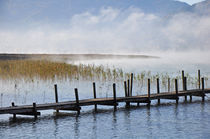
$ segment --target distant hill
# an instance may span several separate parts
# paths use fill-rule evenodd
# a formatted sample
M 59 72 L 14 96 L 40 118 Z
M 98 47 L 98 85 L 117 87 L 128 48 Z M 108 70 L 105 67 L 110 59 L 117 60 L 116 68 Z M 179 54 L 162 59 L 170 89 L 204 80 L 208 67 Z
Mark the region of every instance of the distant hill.
M 20 0 L 16 1 L 4 0 L 0 0 L 0 21 L 1 21 L 0 25 L 12 25 L 17 26 L 17 24 L 26 25 L 31 23 L 35 25 L 43 22 L 50 23 L 60 23 L 69 22 L 69 20 L 73 15 L 83 13 L 88 11 L 93 14 L 97 14 L 101 8 L 111 7 L 113 8 L 117 8 L 122 10 L 126 9 L 130 7 L 141 9 L 145 13 L 151 13 L 156 15 L 163 16 L 169 15 L 188 10 L 192 7 L 186 3 L 181 2 L 172 0 L 43 0 Z
M 207 1 L 200 2 L 193 5 L 192 6 L 192 11 L 198 13 L 199 14 L 206 15 L 210 15 L 210 0 L 205 0 Z

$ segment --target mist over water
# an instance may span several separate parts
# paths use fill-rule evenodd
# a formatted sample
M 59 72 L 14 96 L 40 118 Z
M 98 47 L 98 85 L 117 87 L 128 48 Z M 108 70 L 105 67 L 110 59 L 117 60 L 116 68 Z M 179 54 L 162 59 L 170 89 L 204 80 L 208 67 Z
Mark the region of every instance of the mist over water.
M 111 7 L 102 7 L 97 14 L 90 9 L 73 15 L 63 22 L 58 23 L 41 21 L 33 22 L 27 22 L 33 15 L 26 18 L 27 25 L 16 26 L 12 28 L 6 27 L 0 25 L 0 53 L 26 53 L 65 54 L 102 54 L 145 55 L 156 56 L 156 58 L 131 58 L 84 59 L 73 60 L 70 58 L 64 58 L 63 62 L 78 65 L 82 64 L 108 67 L 112 69 L 123 69 L 124 72 L 145 75 L 140 81 L 134 80 L 133 95 L 147 94 L 147 78 L 157 74 L 167 81 L 169 77 L 175 78 L 181 76 L 181 70 L 185 70 L 186 76 L 188 76 L 188 89 L 197 88 L 197 70 L 201 69 L 201 76 L 205 77 L 205 87 L 210 87 L 209 81 L 210 73 L 210 54 L 210 14 L 202 14 L 195 11 L 188 11 L 160 16 L 154 13 L 148 13 L 139 8 L 132 6 L 125 8 L 115 8 Z M 209 126 L 210 122 L 209 115 L 210 98 L 207 94 L 205 103 L 201 103 L 201 98 L 193 96 L 193 102 L 185 102 L 181 97 L 177 106 L 174 100 L 161 100 L 161 106 L 156 106 L 157 101 L 153 101 L 150 110 L 143 104 L 138 108 L 134 103 L 130 109 L 126 109 L 124 103 L 120 104 L 117 111 L 113 112 L 112 107 L 104 106 L 98 106 L 99 112 L 95 114 L 92 106 L 82 107 L 81 115 L 77 117 L 75 112 L 62 112 L 59 116 L 55 114 L 53 110 L 43 112 L 36 122 L 33 118 L 18 115 L 18 119 L 14 122 L 11 117 L 13 115 L 0 115 L 0 138 L 91 138 L 155 138 L 209 138 Z M 96 82 L 97 97 L 113 97 L 112 86 L 113 82 L 116 82 L 117 97 L 124 96 L 123 81 L 129 79 L 117 80 L 97 80 L 94 78 L 90 80 L 82 80 L 78 77 L 57 79 L 53 74 L 53 79 L 32 78 L 28 79 L 4 79 L 0 78 L 0 107 L 11 106 L 11 102 L 15 102 L 16 105 L 22 105 L 31 104 L 35 102 L 38 104 L 55 102 L 54 93 L 54 84 L 58 85 L 59 102 L 66 101 L 75 100 L 74 93 L 74 88 L 78 88 L 80 99 L 84 99 L 93 98 L 92 89 L 92 81 Z M 151 93 L 156 93 L 156 75 L 151 85 Z M 167 82 L 161 81 L 161 92 L 168 91 Z M 45 4 L 49 4 L 49 0 L 38 5 L 43 9 L 47 8 Z M 179 90 L 182 90 L 182 81 L 179 77 Z M 174 83 L 171 79 L 171 91 L 174 91 Z M 59 61 L 56 58 L 51 61 Z M 0 2 L 0 13 L 1 11 L 1 0 Z M 36 10 L 35 15 L 40 12 Z M 18 13 L 12 11 L 14 15 Z
M 195 12 L 184 12 L 162 17 L 152 14 L 145 13 L 140 9 L 131 7 L 125 10 L 108 7 L 106 8 L 102 8 L 98 14 L 92 13 L 89 11 L 74 15 L 69 19 L 69 23 L 63 27 L 63 25 L 57 26 L 52 23 L 41 24 L 30 28 L 9 30 L 11 29 L 0 29 L 0 52 L 3 53 L 113 53 L 117 54 L 121 53 L 143 54 L 148 53 L 152 53 L 155 55 L 158 51 L 167 54 L 170 52 L 197 52 L 197 55 L 202 55 L 203 52 L 210 52 L 210 15 L 201 15 Z

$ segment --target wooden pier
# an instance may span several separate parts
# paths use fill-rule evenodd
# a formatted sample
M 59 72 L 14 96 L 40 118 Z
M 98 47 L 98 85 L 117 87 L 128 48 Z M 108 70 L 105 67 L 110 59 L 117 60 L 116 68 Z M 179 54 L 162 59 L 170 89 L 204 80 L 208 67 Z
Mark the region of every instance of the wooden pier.
M 113 106 L 115 111 L 116 110 L 117 110 L 118 103 L 125 103 L 126 107 L 130 107 L 130 103 L 137 103 L 138 105 L 141 103 L 145 103 L 149 106 L 152 100 L 157 100 L 158 104 L 160 104 L 160 100 L 162 99 L 166 99 L 175 100 L 177 105 L 180 97 L 185 97 L 185 101 L 186 100 L 188 95 L 190 97 L 190 101 L 192 101 L 192 96 L 198 97 L 202 97 L 202 101 L 205 101 L 205 95 L 210 92 L 210 88 L 204 88 L 204 78 L 201 78 L 201 84 L 200 81 L 200 71 L 198 72 L 199 78 L 199 88 L 197 89 L 187 90 L 186 77 L 184 77 L 184 72 L 182 72 L 183 80 L 183 90 L 179 91 L 178 88 L 178 82 L 176 78 L 175 81 L 175 91 L 171 92 L 164 92 L 160 93 L 159 80 L 158 78 L 157 81 L 157 93 L 153 94 L 150 93 L 150 79 L 148 79 L 148 90 L 147 94 L 134 96 L 132 95 L 133 79 L 133 74 L 131 74 L 131 79 L 127 81 L 124 82 L 125 96 L 123 97 L 117 97 L 116 88 L 115 82 L 113 85 L 113 97 L 105 98 L 97 98 L 96 93 L 96 85 L 94 81 L 93 86 L 93 99 L 87 99 L 79 100 L 78 90 L 79 89 L 75 88 L 75 101 L 71 101 L 61 102 L 58 101 L 58 96 L 57 85 L 53 86 L 55 87 L 55 103 L 38 104 L 34 103 L 31 105 L 16 106 L 13 101 L 12 104 L 10 107 L 1 107 L 0 110 L 0 114 L 13 114 L 13 118 L 16 118 L 16 115 L 30 115 L 35 117 L 33 118 L 37 118 L 37 116 L 41 114 L 40 111 L 45 110 L 51 110 L 49 109 L 56 110 L 57 113 L 61 110 L 68 111 L 77 111 L 77 114 L 80 114 L 81 107 L 84 106 L 88 106 L 92 105 L 95 106 L 95 111 L 97 111 L 97 105 L 100 105 Z

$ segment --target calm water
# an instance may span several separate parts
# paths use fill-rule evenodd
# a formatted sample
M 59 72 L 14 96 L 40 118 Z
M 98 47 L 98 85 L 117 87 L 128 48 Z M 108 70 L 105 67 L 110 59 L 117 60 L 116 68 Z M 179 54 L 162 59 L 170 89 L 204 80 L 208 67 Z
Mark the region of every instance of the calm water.
M 113 107 L 98 106 L 100 112 L 96 113 L 93 110 L 93 106 L 82 107 L 81 115 L 77 116 L 75 112 L 61 112 L 61 114 L 57 115 L 52 111 L 41 111 L 42 115 L 35 121 L 32 117 L 22 116 L 18 116 L 17 120 L 13 121 L 11 115 L 0 115 L 0 137 L 3 138 L 81 138 L 152 138 L 209 138 L 210 136 L 209 128 L 210 124 L 210 98 L 209 94 L 206 98 L 205 104 L 201 102 L 201 98 L 193 97 L 193 102 L 184 102 L 183 98 L 180 98 L 180 103 L 176 106 L 173 100 L 161 100 L 162 104 L 159 106 L 156 105 L 157 101 L 153 101 L 150 108 L 144 105 L 137 107 L 135 103 L 130 109 L 126 109 L 124 103 L 120 104 L 116 112 L 113 111 Z M 54 102 L 54 90 L 53 85 L 58 83 L 59 101 L 63 101 L 74 100 L 74 89 L 76 86 L 79 90 L 79 95 L 80 99 L 89 98 L 93 98 L 92 89 L 92 81 L 70 81 L 66 80 L 60 81 L 36 81 L 32 82 L 18 81 L 7 81 L 7 82 L 0 80 L 1 94 L 0 98 L 1 106 L 9 106 L 13 102 L 18 105 L 37 103 L 43 103 Z M 197 69 L 201 69 L 202 75 L 209 76 L 209 71 L 210 67 L 208 62 L 203 63 L 198 60 L 193 64 L 188 61 L 177 62 L 181 59 L 151 59 L 114 60 L 96 60 L 75 62 L 76 64 L 80 63 L 101 65 L 100 64 L 118 67 L 122 68 L 126 71 L 135 73 L 150 69 L 153 73 L 166 71 L 171 75 L 179 73 L 178 71 L 184 69 L 193 76 L 197 76 Z M 113 81 L 107 82 L 97 82 L 97 97 L 112 97 L 112 85 Z M 146 86 L 142 88 L 136 82 L 134 85 L 134 94 L 141 94 L 146 93 Z M 117 81 L 117 96 L 124 96 L 123 84 Z M 155 84 L 152 84 L 152 92 L 155 93 Z M 161 91 L 165 91 L 168 89 L 161 86 Z M 205 87 L 209 87 L 209 82 L 208 80 Z M 166 61 L 170 61 L 174 60 L 173 64 Z

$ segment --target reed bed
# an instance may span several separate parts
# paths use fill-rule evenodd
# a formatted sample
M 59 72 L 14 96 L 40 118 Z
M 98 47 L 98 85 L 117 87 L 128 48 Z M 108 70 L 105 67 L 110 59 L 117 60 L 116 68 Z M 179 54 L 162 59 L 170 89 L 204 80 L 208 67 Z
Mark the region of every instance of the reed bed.
M 76 65 L 59 62 L 48 61 L 42 60 L 7 60 L 5 61 L 0 61 L 0 79 L 5 80 L 22 80 L 32 82 L 35 80 L 68 80 L 72 81 L 73 80 L 104 81 L 108 81 L 121 82 L 130 78 L 130 73 L 125 72 L 119 68 L 111 68 L 107 66 L 106 67 L 102 65 L 98 66 L 92 65 L 82 65 L 84 64 Z M 143 87 L 146 83 L 148 78 L 150 78 L 152 83 L 156 84 L 156 79 L 159 78 L 161 82 L 162 86 L 167 87 L 168 79 L 169 77 L 172 85 L 176 79 L 181 79 L 181 70 L 177 73 L 171 74 L 171 78 L 168 73 L 160 73 L 152 74 L 151 71 L 143 71 L 140 73 L 134 73 L 134 79 L 137 83 L 138 86 Z M 186 75 L 188 79 L 188 84 L 194 86 L 198 86 L 198 81 L 197 77 L 191 77 L 187 72 Z M 204 80 L 208 80 L 207 76 Z M 173 76 L 177 74 L 179 76 Z

